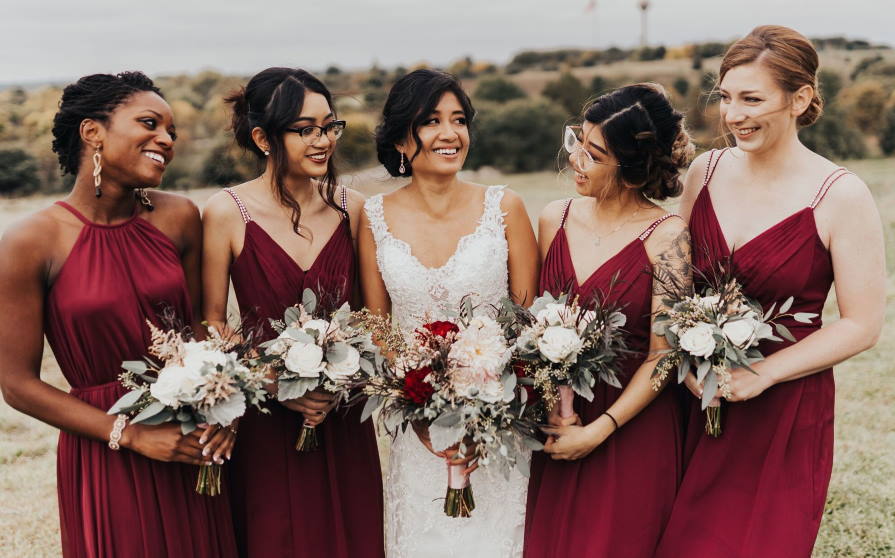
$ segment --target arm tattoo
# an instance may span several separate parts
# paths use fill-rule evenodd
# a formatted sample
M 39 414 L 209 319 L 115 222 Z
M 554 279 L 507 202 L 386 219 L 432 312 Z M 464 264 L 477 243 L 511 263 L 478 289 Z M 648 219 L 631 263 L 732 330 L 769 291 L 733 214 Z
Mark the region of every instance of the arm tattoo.
M 654 295 L 678 297 L 691 294 L 693 289 L 693 273 L 691 261 L 691 240 L 689 231 L 685 229 L 669 241 L 660 254 L 653 266 L 653 291 Z

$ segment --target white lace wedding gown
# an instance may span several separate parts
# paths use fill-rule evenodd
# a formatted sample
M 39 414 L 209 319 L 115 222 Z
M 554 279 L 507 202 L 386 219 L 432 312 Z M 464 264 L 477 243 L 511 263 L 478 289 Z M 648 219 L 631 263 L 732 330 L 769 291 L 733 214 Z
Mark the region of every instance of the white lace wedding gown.
M 447 471 L 445 462 L 429 452 L 409 427 L 406 432 L 399 434 L 392 445 L 388 472 L 385 483 L 386 554 L 388 558 L 513 558 L 522 556 L 527 480 L 515 468 L 508 481 L 500 471 L 480 468 L 471 474 L 471 481 L 476 507 L 469 518 L 453 518 L 443 515 L 443 500 L 447 486 Z M 508 248 L 500 204 L 503 194 L 503 186 L 490 186 L 486 192 L 483 212 L 475 232 L 461 238 L 454 253 L 441 268 L 424 267 L 411 252 L 409 244 L 392 236 L 385 222 L 381 195 L 371 197 L 364 206 L 376 242 L 378 266 L 391 300 L 393 317 L 402 328 L 408 331 L 415 329 L 428 317 L 434 318 L 446 310 L 456 310 L 463 296 L 473 293 L 477 303 L 498 303 L 508 292 Z

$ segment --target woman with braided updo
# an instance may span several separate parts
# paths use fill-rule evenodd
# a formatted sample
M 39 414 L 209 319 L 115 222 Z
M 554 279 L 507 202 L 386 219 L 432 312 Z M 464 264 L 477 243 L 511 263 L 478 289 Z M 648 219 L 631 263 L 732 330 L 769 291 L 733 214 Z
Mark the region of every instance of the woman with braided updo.
M 75 175 L 73 190 L 64 199 L 11 226 L 0 241 L 0 377 L 4 399 L 12 407 L 61 429 L 58 446 L 57 474 L 63 557 L 72 558 L 165 557 L 202 558 L 235 557 L 236 553 L 227 495 L 208 498 L 195 493 L 196 465 L 221 463 L 232 447 L 233 433 L 226 429 L 199 429 L 185 436 L 178 424 L 128 424 L 125 415 L 112 416 L 105 412 L 126 390 L 118 380 L 122 361 L 142 359 L 151 340 L 146 320 L 159 324 L 159 315 L 172 312 L 178 321 L 198 327 L 199 267 L 202 228 L 197 207 L 182 195 L 142 190 L 159 185 L 166 166 L 174 156 L 175 129 L 171 109 L 150 79 L 138 71 L 119 74 L 86 76 L 65 88 L 53 128 L 53 146 L 64 172 Z M 45 335 L 71 390 L 67 393 L 39 379 Z
M 626 316 L 626 344 L 633 352 L 620 363 L 622 388 L 596 383 L 592 402 L 576 397 L 573 417 L 561 418 L 556 404 L 545 429 L 550 435 L 543 452 L 533 458 L 526 522 L 525 555 L 532 558 L 589 557 L 651 558 L 671 511 L 681 472 L 681 420 L 673 390 L 654 391 L 649 379 L 666 345 L 663 338 L 651 333 L 651 314 L 662 308 L 663 285 L 654 284 L 653 276 L 673 276 L 681 286 L 690 284 L 690 239 L 685 222 L 652 202 L 680 195 L 679 169 L 687 164 L 694 150 L 683 125 L 683 116 L 674 110 L 660 85 L 639 84 L 621 88 L 597 99 L 585 109 L 583 125 L 566 127 L 564 140 L 578 193 L 584 197 L 553 202 L 544 209 L 539 220 L 539 245 L 543 263 L 539 290 L 602 300 L 618 305 Z

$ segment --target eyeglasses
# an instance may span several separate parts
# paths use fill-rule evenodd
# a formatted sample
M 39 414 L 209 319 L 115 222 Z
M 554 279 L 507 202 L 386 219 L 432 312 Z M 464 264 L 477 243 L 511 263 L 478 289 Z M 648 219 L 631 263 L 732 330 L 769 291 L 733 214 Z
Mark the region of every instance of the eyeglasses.
M 579 171 L 589 171 L 596 164 L 600 164 L 608 166 L 621 166 L 620 164 L 612 163 L 607 163 L 595 160 L 591 154 L 583 147 L 581 140 L 582 130 L 581 126 L 566 126 L 564 130 L 563 143 L 564 148 L 573 158 L 573 162 Z
M 325 132 L 330 141 L 336 141 L 341 137 L 348 123 L 343 120 L 335 120 L 323 126 L 312 125 L 295 128 L 287 128 L 283 131 L 299 134 L 306 145 L 314 145 L 321 137 Z

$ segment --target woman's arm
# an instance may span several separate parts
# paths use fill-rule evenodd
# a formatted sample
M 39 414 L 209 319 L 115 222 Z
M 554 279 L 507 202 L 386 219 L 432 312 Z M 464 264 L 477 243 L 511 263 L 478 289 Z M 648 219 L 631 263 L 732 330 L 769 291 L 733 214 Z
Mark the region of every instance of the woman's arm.
M 537 295 L 539 264 L 538 247 L 527 211 L 521 197 L 511 190 L 505 189 L 501 204 L 501 210 L 507 215 L 503 218 L 506 225 L 505 232 L 509 248 L 508 264 L 509 280 L 509 293 L 514 301 L 525 307 L 529 306 Z
M 758 374 L 742 369 L 732 370 L 730 401 L 740 401 L 755 397 L 772 385 L 801 378 L 824 370 L 874 346 L 879 338 L 885 316 L 886 302 L 886 277 L 884 241 L 880 217 L 870 191 L 861 180 L 853 176 L 848 176 L 838 181 L 815 212 L 816 219 L 829 226 L 829 248 L 832 258 L 840 319 L 818 330 L 797 343 L 774 353 L 764 360 L 752 366 Z
M 104 411 L 54 387 L 39 378 L 43 348 L 43 316 L 47 285 L 46 271 L 50 262 L 49 243 L 57 236 L 55 220 L 39 215 L 9 229 L 0 242 L 0 261 L 10 262 L 0 267 L 0 311 L 4 317 L 0 322 L 0 386 L 4 399 L 12 408 L 73 434 L 104 442 L 108 441 L 115 418 Z M 167 424 L 160 426 L 128 425 L 123 431 L 120 445 L 156 460 L 203 464 L 199 434 L 182 436 L 179 425 Z
M 365 211 L 361 211 L 358 227 L 358 254 L 361 288 L 365 307 L 375 314 L 385 315 L 391 313 L 391 304 L 389 296 L 379 270 L 376 255 L 376 246 L 370 224 Z
M 685 288 L 692 283 L 690 263 L 690 235 L 682 220 L 668 219 L 655 230 L 645 244 L 656 277 L 669 277 Z M 653 389 L 651 379 L 653 371 L 661 358 L 662 351 L 669 348 L 664 338 L 651 333 L 649 353 L 619 397 L 607 410 L 620 427 L 632 419 L 656 398 L 660 392 Z M 545 445 L 545 452 L 551 454 L 553 459 L 573 460 L 585 457 L 616 431 L 616 425 L 609 416 L 601 415 L 586 426 L 563 426 L 544 430 L 560 438 L 550 437 Z M 653 284 L 652 306 L 653 316 L 664 307 L 663 296 L 667 282 L 664 286 L 654 279 Z
M 227 327 L 227 312 L 230 278 L 230 267 L 234 259 L 234 238 L 238 236 L 242 238 L 246 227 L 231 197 L 225 192 L 219 192 L 210 198 L 204 209 L 202 217 L 203 237 L 203 244 L 201 260 L 202 308 L 202 317 L 206 322 L 222 331 Z
M 683 192 L 679 201 L 677 212 L 684 220 L 685 222 L 689 222 L 690 217 L 693 207 L 701 189 L 702 189 L 709 158 L 711 151 L 702 154 L 691 163 L 683 180 Z M 717 159 L 718 153 L 713 157 L 713 161 Z

